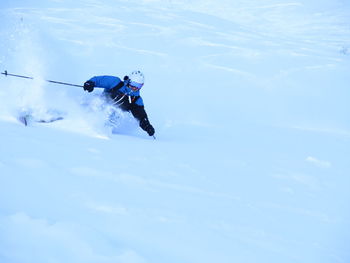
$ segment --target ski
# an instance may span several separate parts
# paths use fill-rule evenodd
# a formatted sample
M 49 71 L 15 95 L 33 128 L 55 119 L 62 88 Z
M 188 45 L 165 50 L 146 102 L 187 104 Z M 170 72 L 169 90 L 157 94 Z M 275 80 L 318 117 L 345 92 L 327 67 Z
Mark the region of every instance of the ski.
M 54 117 L 50 119 L 46 119 L 45 121 L 45 119 L 35 120 L 36 122 L 43 123 L 50 123 L 60 120 L 61 120 L 65 119 L 61 116 L 57 117 Z
M 22 115 L 24 116 L 19 116 L 18 119 L 20 122 L 26 126 L 27 126 L 29 122 L 29 117 L 31 116 L 27 115 Z
M 28 126 L 32 123 L 50 123 L 55 122 L 61 120 L 65 119 L 64 118 L 63 116 L 54 116 L 46 118 L 35 118 L 31 113 L 25 112 L 21 114 L 20 114 L 17 119 L 23 124 L 26 126 Z

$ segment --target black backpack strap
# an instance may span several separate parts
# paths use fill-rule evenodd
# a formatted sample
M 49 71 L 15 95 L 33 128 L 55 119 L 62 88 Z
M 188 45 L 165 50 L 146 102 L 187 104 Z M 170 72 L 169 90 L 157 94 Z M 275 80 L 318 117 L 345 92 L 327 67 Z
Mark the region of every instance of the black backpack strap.
M 120 88 L 124 86 L 124 82 L 122 81 L 121 80 L 118 84 L 109 91 L 108 92 L 110 93 L 110 97 L 113 99 L 115 99 L 119 94 L 119 92 L 118 92 Z

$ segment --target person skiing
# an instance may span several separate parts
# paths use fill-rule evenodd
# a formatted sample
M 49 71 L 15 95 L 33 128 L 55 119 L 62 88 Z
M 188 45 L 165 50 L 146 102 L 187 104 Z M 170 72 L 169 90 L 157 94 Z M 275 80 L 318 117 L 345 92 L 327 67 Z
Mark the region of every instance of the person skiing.
M 93 77 L 85 82 L 83 86 L 83 89 L 88 92 L 92 92 L 96 88 L 104 88 L 103 94 L 106 96 L 107 100 L 109 100 L 115 105 L 121 109 L 121 110 L 131 112 L 134 117 L 139 121 L 139 126 L 151 136 L 155 135 L 155 130 L 150 123 L 146 112 L 144 108 L 143 98 L 140 95 L 140 90 L 144 84 L 144 76 L 142 72 L 138 70 L 134 70 L 128 75 L 123 78 L 123 82 L 119 77 L 106 75 L 104 76 L 97 76 Z

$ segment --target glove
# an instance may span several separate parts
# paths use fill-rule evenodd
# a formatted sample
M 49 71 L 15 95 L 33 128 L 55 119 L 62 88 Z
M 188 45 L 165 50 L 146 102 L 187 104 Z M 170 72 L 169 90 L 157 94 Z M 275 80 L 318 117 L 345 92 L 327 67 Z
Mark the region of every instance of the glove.
M 151 124 L 150 124 L 146 131 L 147 132 L 149 136 L 153 136 L 155 134 L 155 130 Z
M 148 119 L 147 118 L 143 118 L 140 122 L 140 126 L 143 130 L 147 132 L 149 136 L 153 136 L 155 132 L 154 128 L 153 127 L 150 123 Z
M 94 90 L 95 84 L 94 82 L 89 80 L 90 81 L 86 81 L 84 84 L 84 87 L 83 87 L 85 91 L 92 92 Z

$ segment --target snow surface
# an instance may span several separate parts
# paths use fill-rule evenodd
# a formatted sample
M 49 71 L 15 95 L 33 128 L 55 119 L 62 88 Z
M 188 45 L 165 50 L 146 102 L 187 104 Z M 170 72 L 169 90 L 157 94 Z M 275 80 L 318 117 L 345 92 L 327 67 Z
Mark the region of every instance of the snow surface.
M 35 77 L 32 81 L 0 75 L 0 263 L 94 262 L 98 263 L 198 263 L 211 262 L 230 263 L 319 263 L 350 262 L 350 179 L 349 175 L 350 135 L 349 101 L 350 65 L 350 3 L 346 0 L 159 0 L 45 0 L 3 0 L 0 5 L 0 70 Z M 122 77 L 133 69 L 141 69 L 147 77 L 142 93 L 149 117 L 156 130 L 156 141 L 145 134 L 129 116 L 125 117 L 118 134 L 112 134 L 110 128 L 105 127 L 105 113 L 99 110 L 98 90 L 91 95 L 78 88 L 46 83 L 45 79 L 81 84 L 94 75 L 114 75 Z M 40 116 L 52 109 L 62 111 L 66 118 L 51 124 L 34 123 L 25 128 L 15 117 L 22 109 L 30 109 Z

